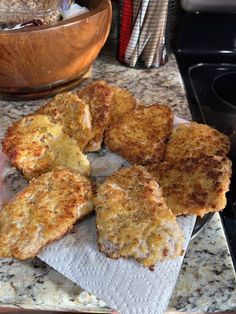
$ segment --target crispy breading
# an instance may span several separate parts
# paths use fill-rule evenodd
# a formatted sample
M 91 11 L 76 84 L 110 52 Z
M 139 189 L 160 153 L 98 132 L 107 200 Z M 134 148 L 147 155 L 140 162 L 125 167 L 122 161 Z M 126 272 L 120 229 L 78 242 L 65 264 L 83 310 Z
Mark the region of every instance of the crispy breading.
M 135 108 L 136 106 L 136 101 L 132 94 L 126 89 L 121 88 L 117 87 L 112 87 L 114 94 L 113 93 L 112 104 L 112 108 L 111 113 L 110 124 L 111 124 L 117 120 L 122 116 L 128 111 Z
M 35 113 L 48 115 L 53 123 L 59 123 L 63 128 L 63 132 L 76 140 L 82 152 L 88 143 L 91 138 L 92 134 L 91 130 L 92 128 L 92 120 L 90 112 L 89 106 L 82 101 L 77 95 L 70 92 L 59 94 L 55 97 L 48 103 L 37 110 Z
M 76 221 L 91 213 L 93 209 L 93 195 L 91 182 L 76 171 L 70 170 L 66 168 L 59 167 L 32 180 L 26 188 L 16 195 L 17 196 L 4 206 L 0 212 L 0 258 L 16 258 L 22 260 L 33 257 L 47 244 L 60 238 L 72 228 Z
M 183 158 L 188 157 L 196 157 L 205 154 L 223 156 L 227 155 L 230 149 L 230 141 L 229 137 L 213 128 L 207 125 L 194 122 L 190 123 L 180 124 L 173 131 L 170 137 L 170 139 L 167 145 L 164 159 L 167 160 L 174 159 L 174 160 Z
M 14 123 L 8 130 L 2 143 L 3 151 L 11 160 L 13 165 L 17 168 L 22 171 L 23 175 L 29 180 L 33 177 L 37 177 L 43 173 L 47 172 L 58 166 L 63 166 L 77 170 L 84 175 L 89 175 L 90 171 L 90 165 L 88 159 L 80 150 L 75 140 L 71 138 L 63 132 L 61 126 L 52 122 L 47 115 L 29 115 Z
M 122 257 L 133 258 L 145 266 L 152 270 L 157 262 L 176 257 L 181 255 L 183 239 L 182 234 L 174 216 L 171 211 L 167 206 L 159 186 L 147 171 L 141 166 L 133 166 L 128 168 L 122 168 L 106 179 L 104 183 L 99 187 L 95 199 L 96 222 L 98 235 L 98 241 L 99 249 L 108 256 L 114 259 Z
M 88 85 L 84 88 L 78 92 L 78 96 L 87 104 L 89 105 L 90 110 L 92 118 L 92 135 L 91 139 L 88 144 L 85 148 L 85 151 L 96 151 L 101 148 L 101 144 L 103 140 L 104 129 L 108 126 L 110 120 L 111 108 L 111 104 L 113 95 L 113 91 L 111 87 L 105 82 L 101 81 L 97 81 Z
M 226 199 L 225 194 L 229 189 L 231 173 L 231 161 L 227 157 L 204 155 L 199 157 L 189 157 L 178 160 L 165 161 L 158 165 L 149 167 L 150 173 L 154 176 L 161 187 L 168 206 L 175 215 L 190 214 L 201 216 L 210 212 L 217 212 L 223 210 L 226 205 Z
M 137 108 L 129 111 L 122 116 L 119 120 L 110 126 L 105 135 L 105 142 L 110 150 L 119 154 L 132 163 L 145 165 L 147 164 L 156 163 L 162 160 L 164 153 L 167 139 L 171 132 L 173 125 L 173 114 L 170 108 L 165 105 L 157 105 L 146 106 L 140 106 Z

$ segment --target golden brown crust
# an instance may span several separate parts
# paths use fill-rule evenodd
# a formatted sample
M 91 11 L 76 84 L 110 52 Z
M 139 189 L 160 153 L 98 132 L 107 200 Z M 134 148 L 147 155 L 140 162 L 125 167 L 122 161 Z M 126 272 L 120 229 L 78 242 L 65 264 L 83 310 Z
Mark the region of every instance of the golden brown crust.
M 159 162 L 163 157 L 167 139 L 171 132 L 173 125 L 173 114 L 170 108 L 165 105 L 157 105 L 146 106 L 139 106 L 138 108 L 131 110 L 126 113 L 116 122 L 110 126 L 105 135 L 105 142 L 109 149 L 119 154 L 132 163 L 145 165 Z
M 86 156 L 82 154 L 75 140 L 64 134 L 60 125 L 52 123 L 50 119 L 45 115 L 41 115 L 30 115 L 23 118 L 12 125 L 8 130 L 3 140 L 3 151 L 11 160 L 14 166 L 19 169 L 28 180 L 49 171 L 58 166 L 65 166 L 79 171 L 84 175 L 89 175 L 90 171 L 90 166 Z
M 183 158 L 188 157 L 195 157 L 208 154 L 209 155 L 226 156 L 230 149 L 230 141 L 229 137 L 220 132 L 213 128 L 207 125 L 194 122 L 190 123 L 180 124 L 173 131 L 170 137 L 170 139 L 167 145 L 164 159 L 169 160 L 174 159 L 174 160 Z
M 174 216 L 168 208 L 160 190 L 159 186 L 146 170 L 141 166 L 134 166 L 127 168 L 123 168 L 107 178 L 105 182 L 98 188 L 97 195 L 95 199 L 96 221 L 98 236 L 98 243 L 100 250 L 110 257 L 116 259 L 120 257 L 132 257 L 147 267 L 153 268 L 156 262 L 181 255 L 183 238 Z
M 207 213 L 221 211 L 226 205 L 226 199 L 225 194 L 229 188 L 231 173 L 231 161 L 226 157 L 204 155 L 199 157 L 192 157 L 176 160 L 166 161 L 156 166 L 152 165 L 149 169 L 152 174 L 160 184 L 168 206 L 175 215 L 191 214 L 202 216 Z
M 90 84 L 78 92 L 78 96 L 87 104 L 89 105 L 90 111 L 92 118 L 92 138 L 89 142 L 87 146 L 85 147 L 85 151 L 96 151 L 100 149 L 103 138 L 104 131 L 108 124 L 109 124 L 111 111 L 111 104 L 113 95 L 113 91 L 111 87 L 105 82 L 101 81 L 97 81 Z
M 70 92 L 59 94 L 55 97 L 48 103 L 37 110 L 35 114 L 44 114 L 50 117 L 51 121 L 59 124 L 63 127 L 63 132 L 76 140 L 79 147 L 82 152 L 88 143 L 92 136 L 92 131 L 91 133 L 92 125 L 92 118 L 90 112 L 89 106 L 82 101 L 77 95 Z
M 93 195 L 91 182 L 86 178 L 80 175 L 77 171 L 73 171 L 65 168 L 56 168 L 52 171 L 42 175 L 38 178 L 31 181 L 29 185 L 7 204 L 3 208 L 0 213 L 0 258 L 6 258 L 10 257 L 22 260 L 33 257 L 47 244 L 55 240 L 60 238 L 70 230 L 78 219 L 81 219 L 93 210 Z
M 114 123 L 117 120 L 127 112 L 132 109 L 136 108 L 136 101 L 131 92 L 126 89 L 121 88 L 117 87 L 112 87 L 113 92 L 114 92 L 112 100 L 111 111 L 110 124 Z

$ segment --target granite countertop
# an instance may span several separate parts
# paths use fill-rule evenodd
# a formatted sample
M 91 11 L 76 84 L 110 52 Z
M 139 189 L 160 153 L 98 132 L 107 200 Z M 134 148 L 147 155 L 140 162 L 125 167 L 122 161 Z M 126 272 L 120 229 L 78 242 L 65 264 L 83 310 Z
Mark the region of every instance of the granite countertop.
M 215 214 L 212 220 L 198 236 L 191 241 L 184 260 L 177 284 L 169 305 L 168 311 L 191 312 L 213 312 L 231 310 L 236 310 L 236 287 L 235 274 L 220 219 L 219 215 Z M 36 258 L 29 261 L 21 262 L 10 259 L 0 260 L 0 306 L 27 308 L 82 311 L 91 312 L 95 310 L 102 312 L 110 312 L 104 303 L 88 293 Z M 160 103 L 169 105 L 178 116 L 189 120 L 191 118 L 181 80 L 174 57 L 172 55 L 167 64 L 158 69 L 133 69 L 120 65 L 110 53 L 103 52 L 94 64 L 93 79 L 103 79 L 116 85 L 130 89 L 141 102 L 148 103 Z M 0 137 L 2 137 L 7 127 L 16 119 L 35 110 L 45 101 L 44 100 L 25 102 L 0 101 Z

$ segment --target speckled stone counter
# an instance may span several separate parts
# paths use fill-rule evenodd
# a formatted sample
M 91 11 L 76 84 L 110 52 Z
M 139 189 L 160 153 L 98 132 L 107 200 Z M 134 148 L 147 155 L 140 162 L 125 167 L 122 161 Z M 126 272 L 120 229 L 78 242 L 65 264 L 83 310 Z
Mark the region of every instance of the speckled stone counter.
M 235 274 L 219 217 L 217 213 L 208 225 L 190 244 L 186 254 L 176 287 L 169 305 L 168 311 L 193 312 L 207 312 L 231 310 L 236 310 L 236 287 Z M 110 312 L 103 302 L 86 292 L 39 260 L 35 259 L 21 263 L 10 259 L 0 260 L 0 306 L 6 306 L 28 308 L 67 310 L 93 312 Z M 141 102 L 148 103 L 157 103 L 167 104 L 172 108 L 176 115 L 186 119 L 191 119 L 178 70 L 173 55 L 166 65 L 158 69 L 131 69 L 121 65 L 115 61 L 115 58 L 104 52 L 95 63 L 93 73 L 93 79 L 104 79 L 109 82 L 130 89 Z M 0 137 L 2 137 L 7 127 L 16 119 L 35 110 L 46 101 L 18 102 L 0 101 Z

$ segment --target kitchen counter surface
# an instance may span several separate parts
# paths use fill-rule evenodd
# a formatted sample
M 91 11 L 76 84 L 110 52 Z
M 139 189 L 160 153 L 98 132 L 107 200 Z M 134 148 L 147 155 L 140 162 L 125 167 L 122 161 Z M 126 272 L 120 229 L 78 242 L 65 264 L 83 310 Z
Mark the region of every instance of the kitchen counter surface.
M 187 251 L 177 284 L 169 305 L 168 311 L 197 312 L 236 310 L 236 287 L 235 274 L 220 220 L 219 215 L 215 214 L 208 226 L 191 242 Z M 27 308 L 68 310 L 85 311 L 89 312 L 99 308 L 101 312 L 110 312 L 103 302 L 86 292 L 38 259 L 22 262 L 9 259 L 0 260 L 0 305 L 5 306 Z M 157 102 L 171 106 L 176 115 L 189 120 L 190 116 L 183 88 L 174 57 L 172 56 L 166 65 L 158 69 L 131 69 L 121 65 L 104 51 L 94 64 L 93 79 L 103 79 L 116 85 L 130 89 L 141 102 L 148 103 L 153 103 Z M 46 101 L 41 101 L 22 102 L 0 101 L 0 137 L 2 137 L 7 127 L 16 119 L 35 110 Z

